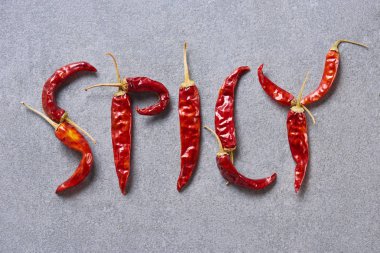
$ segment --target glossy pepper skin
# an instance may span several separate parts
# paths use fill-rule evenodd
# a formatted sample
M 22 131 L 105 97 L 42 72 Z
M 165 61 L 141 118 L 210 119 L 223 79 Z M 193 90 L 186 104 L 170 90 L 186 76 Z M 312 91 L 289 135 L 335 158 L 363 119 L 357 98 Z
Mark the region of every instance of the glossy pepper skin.
M 128 85 L 128 91 L 137 93 L 144 92 L 153 92 L 157 94 L 159 98 L 159 100 L 156 104 L 149 106 L 145 108 L 136 108 L 136 110 L 139 114 L 144 115 L 150 116 L 159 114 L 166 109 L 169 104 L 170 99 L 169 97 L 169 93 L 167 89 L 163 84 L 159 82 L 146 77 L 132 77 L 130 78 L 126 78 L 125 80 Z
M 184 82 L 180 85 L 179 92 L 178 111 L 180 127 L 181 153 L 180 152 L 181 168 L 177 183 L 177 190 L 180 192 L 189 181 L 197 165 L 199 156 L 201 131 L 201 115 L 200 111 L 201 109 L 199 91 L 194 81 L 190 79 L 189 70 L 187 60 L 187 44 L 185 41 L 183 50 L 184 70 Z
M 339 63 L 339 52 L 334 50 L 329 50 L 329 51 L 326 56 L 325 64 L 323 73 L 322 78 L 318 87 L 312 92 L 306 96 L 302 99 L 301 104 L 306 105 L 308 105 L 318 101 L 326 95 L 332 86 L 337 74 Z
M 129 96 L 126 92 L 119 95 L 116 93 L 112 100 L 111 111 L 111 132 L 114 155 L 114 160 L 116 171 L 118 177 L 120 190 L 125 196 L 126 192 L 126 187 L 130 173 L 131 143 L 132 145 L 131 131 L 132 133 L 132 122 L 131 101 Z
M 55 131 L 55 135 L 63 144 L 69 148 L 77 151 L 81 153 L 82 157 L 80 162 L 77 168 L 71 176 L 63 183 L 56 188 L 56 193 L 60 193 L 79 184 L 87 177 L 90 172 L 91 168 L 93 164 L 93 157 L 91 149 L 87 141 L 86 140 L 75 127 L 66 122 L 62 122 L 64 123 L 59 124 Z
M 295 171 L 295 181 L 294 183 L 295 191 L 298 192 L 301 186 L 305 176 L 309 158 L 309 151 L 307 129 L 307 125 L 306 116 L 304 112 L 297 112 L 290 110 L 287 117 L 287 125 L 289 146 L 291 151 L 292 156 L 296 164 Z
M 232 184 L 249 189 L 256 190 L 260 190 L 265 188 L 271 184 L 276 180 L 277 174 L 273 173 L 270 177 L 259 179 L 251 179 L 246 177 L 239 173 L 232 163 L 230 157 L 227 153 L 218 153 L 216 159 L 217 165 L 221 173 L 225 180 Z
M 200 106 L 200 100 L 199 93 L 197 87 L 194 85 L 189 87 L 181 87 L 179 91 L 179 100 L 178 109 L 180 125 L 181 151 L 181 169 L 179 177 L 177 183 L 177 190 L 181 191 L 183 187 L 187 184 L 193 173 L 198 162 L 200 145 L 200 131 L 201 127 Z
M 302 99 L 301 104 L 308 105 L 318 101 L 324 97 L 328 92 L 331 88 L 336 77 L 338 72 L 340 54 L 338 48 L 339 44 L 343 42 L 353 44 L 367 48 L 367 46 L 359 43 L 347 40 L 336 40 L 326 55 L 325 64 L 322 77 L 320 82 L 317 88 Z
M 258 78 L 261 85 L 263 89 L 266 93 L 269 96 L 281 105 L 290 106 L 294 100 L 294 96 L 290 93 L 286 91 L 274 83 L 267 77 L 264 75 L 263 70 L 263 65 L 264 67 L 263 63 L 258 69 Z
M 224 148 L 218 135 L 212 130 L 206 126 L 204 127 L 212 133 L 213 133 L 217 140 L 219 146 L 219 150 L 216 156 L 216 162 L 218 167 L 221 174 L 227 182 L 238 186 L 243 187 L 248 189 L 257 190 L 263 189 L 270 185 L 276 180 L 277 174 L 273 173 L 270 177 L 259 179 L 251 179 L 244 176 L 238 172 L 234 166 L 232 161 L 231 156 Z
M 245 73 L 251 69 L 247 66 L 242 66 L 237 68 L 233 73 L 226 78 L 221 88 L 220 88 L 215 108 L 215 130 L 221 141 L 224 149 L 227 151 L 231 151 L 235 150 L 236 146 L 235 124 L 234 117 L 234 102 L 235 88 L 240 77 Z
M 55 97 L 57 90 L 65 84 L 65 80 L 70 77 L 79 72 L 84 71 L 97 72 L 96 68 L 90 64 L 86 62 L 82 61 L 82 62 L 71 63 L 62 67 L 55 71 L 53 75 L 45 82 L 42 93 L 42 105 L 45 112 L 49 118 L 56 122 L 61 122 L 64 120 L 65 110 L 59 107 L 56 103 Z

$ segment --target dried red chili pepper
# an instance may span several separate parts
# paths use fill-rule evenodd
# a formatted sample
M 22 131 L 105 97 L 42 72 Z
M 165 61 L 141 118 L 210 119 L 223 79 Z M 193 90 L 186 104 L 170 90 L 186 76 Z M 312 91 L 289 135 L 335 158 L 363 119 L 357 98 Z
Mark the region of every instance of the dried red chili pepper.
M 308 136 L 307 131 L 307 124 L 305 112 L 306 107 L 301 104 L 302 94 L 307 81 L 307 76 L 303 83 L 295 105 L 291 107 L 287 117 L 288 140 L 291 152 L 293 158 L 296 163 L 295 172 L 295 180 L 294 185 L 296 194 L 298 192 L 301 186 L 305 176 L 309 158 Z M 312 118 L 314 123 L 316 121 Z
M 180 125 L 181 149 L 181 169 L 177 184 L 177 190 L 181 191 L 183 187 L 187 184 L 193 173 L 197 165 L 199 156 L 200 138 L 201 117 L 200 112 L 200 99 L 198 90 L 193 80 L 190 79 L 186 53 L 187 44 L 185 42 L 184 47 L 184 71 L 185 81 L 180 85 L 179 92 L 179 98 L 178 109 Z
M 340 56 L 338 48 L 339 44 L 343 42 L 349 43 L 365 47 L 367 48 L 367 46 L 353 41 L 345 40 L 336 40 L 328 52 L 326 56 L 325 65 L 323 73 L 322 78 L 318 87 L 312 92 L 306 96 L 302 99 L 301 104 L 306 105 L 316 102 L 326 95 L 332 86 L 333 83 L 337 74 L 338 69 L 339 65 L 339 56 Z
M 224 150 L 230 153 L 231 157 L 231 160 L 233 160 L 233 152 L 236 148 L 235 124 L 234 119 L 234 96 L 235 88 L 240 77 L 246 72 L 251 69 L 247 66 L 242 66 L 237 68 L 233 73 L 226 78 L 221 88 L 220 89 L 215 108 L 215 129 L 216 133 L 220 139 Z
M 157 94 L 160 100 L 155 104 L 152 105 L 145 108 L 136 108 L 136 111 L 140 114 L 149 116 L 156 115 L 164 111 L 168 105 L 170 100 L 169 97 L 169 93 L 167 89 L 163 84 L 159 82 L 146 77 L 134 77 L 130 78 L 126 78 L 125 80 L 128 85 L 128 91 L 137 93 L 142 92 L 153 92 Z
M 59 123 L 59 124 L 55 122 L 42 113 L 33 108 L 29 105 L 23 102 L 22 104 L 35 113 L 39 115 L 43 118 L 53 126 L 55 130 L 55 135 L 63 144 L 71 149 L 78 151 L 82 154 L 81 160 L 77 168 L 71 176 L 63 183 L 58 186 L 55 193 L 60 193 L 81 183 L 88 175 L 91 169 L 93 162 L 93 157 L 91 149 L 88 143 L 84 137 L 76 129 L 76 128 L 67 122 Z
M 213 130 L 206 126 L 204 127 L 213 133 L 217 140 L 219 145 L 219 150 L 217 154 L 216 159 L 217 165 L 222 175 L 227 182 L 235 185 L 249 189 L 258 190 L 263 189 L 271 184 L 276 180 L 277 174 L 275 173 L 268 177 L 260 179 L 251 179 L 246 177 L 239 173 L 232 163 L 230 155 L 226 152 L 222 145 L 222 143 L 219 137 Z
M 263 74 L 263 65 L 264 67 L 263 63 L 258 69 L 258 75 L 259 81 L 264 91 L 272 98 L 279 103 L 286 106 L 290 106 L 294 100 L 294 96 L 290 93 L 278 86 Z
M 68 113 L 63 109 L 58 106 L 55 98 L 57 90 L 62 87 L 65 83 L 64 81 L 76 73 L 81 71 L 85 71 L 96 72 L 96 68 L 90 64 L 86 62 L 75 62 L 64 66 L 56 70 L 52 76 L 45 82 L 42 93 L 42 105 L 45 112 L 49 118 L 56 122 L 61 123 L 65 121 L 73 125 L 84 133 L 95 143 L 96 143 L 93 137 L 80 127 L 68 117 Z
M 119 88 L 118 92 L 114 94 L 111 107 L 111 132 L 113 147 L 115 167 L 118 178 L 121 191 L 124 195 L 127 194 L 126 187 L 130 173 L 130 166 L 132 138 L 132 121 L 131 100 L 128 92 L 153 92 L 157 93 L 159 97 L 159 101 L 155 104 L 142 109 L 138 108 L 135 110 L 142 115 L 154 115 L 164 111 L 169 103 L 169 92 L 163 84 L 146 77 L 137 77 L 121 79 L 118 66 L 116 59 L 111 53 L 106 54 L 112 57 L 116 71 L 117 77 L 117 83 L 96 84 L 85 88 L 86 91 L 91 88 L 105 86 L 117 87 Z

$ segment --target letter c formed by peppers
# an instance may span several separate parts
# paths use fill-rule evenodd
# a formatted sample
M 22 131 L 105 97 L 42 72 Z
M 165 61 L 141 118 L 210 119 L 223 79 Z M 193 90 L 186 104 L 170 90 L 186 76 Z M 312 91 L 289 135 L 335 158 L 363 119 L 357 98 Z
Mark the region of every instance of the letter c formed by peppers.
M 77 168 L 69 179 L 68 179 L 56 188 L 56 193 L 60 193 L 81 183 L 89 174 L 93 163 L 93 157 L 91 149 L 87 141 L 76 128 L 80 129 L 84 133 L 95 143 L 95 141 L 89 134 L 68 118 L 67 112 L 56 104 L 55 95 L 57 89 L 61 87 L 67 78 L 80 71 L 88 71 L 95 72 L 96 70 L 93 66 L 85 62 L 79 62 L 75 63 L 69 64 L 57 70 L 45 83 L 42 94 L 42 105 L 47 116 L 33 108 L 29 105 L 23 102 L 21 103 L 32 111 L 39 115 L 54 127 L 56 137 L 66 146 L 81 153 L 82 157 L 80 162 Z
M 111 56 L 116 70 L 117 78 L 117 83 L 108 83 L 93 85 L 85 88 L 86 91 L 91 88 L 105 86 L 118 87 L 118 91 L 113 96 L 111 107 L 111 132 L 114 156 L 114 160 L 116 171 L 118 177 L 120 190 L 125 195 L 127 192 L 126 187 L 130 173 L 130 168 L 132 133 L 132 120 L 131 99 L 128 92 L 153 92 L 157 94 L 159 98 L 158 102 L 145 108 L 136 108 L 136 110 L 139 114 L 149 116 L 158 114 L 165 110 L 169 103 L 169 93 L 165 86 L 161 83 L 145 77 L 134 77 L 121 79 L 116 59 L 112 54 L 108 53 L 107 55 Z
M 216 158 L 217 164 L 222 176 L 226 179 L 228 183 L 234 184 L 246 188 L 256 190 L 262 189 L 272 184 L 276 180 L 277 174 L 275 173 L 268 177 L 260 179 L 251 179 L 244 176 L 237 171 L 233 164 L 233 153 L 237 145 L 235 134 L 234 109 L 234 104 L 235 88 L 241 75 L 250 70 L 249 66 L 243 66 L 238 68 L 230 75 L 225 79 L 224 83 L 220 89 L 219 92 L 215 108 L 215 132 L 208 127 L 204 127 L 213 133 L 217 139 L 219 144 L 219 151 Z
M 258 69 L 258 79 L 264 91 L 274 100 L 283 105 L 291 107 L 287 117 L 288 140 L 292 156 L 296 163 L 295 172 L 295 180 L 294 185 L 296 194 L 300 189 L 305 176 L 309 158 L 309 153 L 306 117 L 304 111 L 308 112 L 315 124 L 315 120 L 310 111 L 304 106 L 317 102 L 325 96 L 331 88 L 337 74 L 339 63 L 339 52 L 338 47 L 340 43 L 344 42 L 366 47 L 365 45 L 355 42 L 347 40 L 336 40 L 326 55 L 325 65 L 322 77 L 318 87 L 304 98 L 301 97 L 308 77 L 306 77 L 303 83 L 297 99 L 290 93 L 278 86 L 263 74 L 263 64 Z

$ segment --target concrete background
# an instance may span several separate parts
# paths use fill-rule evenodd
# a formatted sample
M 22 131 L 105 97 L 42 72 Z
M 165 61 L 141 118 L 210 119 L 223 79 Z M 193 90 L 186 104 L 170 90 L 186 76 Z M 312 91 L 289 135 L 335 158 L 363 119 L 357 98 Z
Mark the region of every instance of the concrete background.
M 379 69 L 380 1 L 233 1 L 150 1 L 1 1 L 0 50 L 1 54 L 0 117 L 1 141 L 0 164 L 0 252 L 357 252 L 374 252 L 380 249 L 379 215 L 380 113 Z M 204 130 L 199 166 L 190 186 L 180 195 L 175 188 L 179 170 L 179 129 L 177 112 L 178 86 L 183 80 L 182 45 L 185 40 L 189 43 L 189 60 L 192 78 L 197 82 L 201 95 L 203 123 L 213 126 L 213 111 L 218 89 L 227 75 L 240 65 L 249 65 L 253 70 L 242 78 L 237 91 L 236 118 L 239 143 L 235 166 L 249 177 L 263 177 L 275 170 L 278 174 L 277 184 L 265 192 L 252 192 L 225 185 L 214 161 L 217 147 L 214 137 Z M 256 70 L 260 63 L 266 63 L 265 71 L 270 78 L 289 91 L 297 94 L 307 69 L 312 73 L 306 91 L 314 89 L 320 80 L 325 54 L 334 41 L 343 37 L 368 44 L 369 50 L 349 44 L 342 45 L 340 74 L 331 93 L 323 102 L 309 108 L 317 119 L 317 124 L 309 128 L 311 161 L 303 191 L 297 195 L 293 190 L 294 164 L 288 147 L 285 122 L 288 109 L 275 104 L 263 93 L 256 76 Z M 107 88 L 83 92 L 84 85 L 115 81 L 115 73 L 111 60 L 104 55 L 112 51 L 118 58 L 122 75 L 151 77 L 164 83 L 171 92 L 171 107 L 162 115 L 150 118 L 134 114 L 133 164 L 129 195 L 123 197 L 119 191 L 114 169 L 110 133 L 110 102 L 115 89 Z M 59 67 L 78 60 L 86 60 L 98 68 L 98 75 L 85 75 L 73 80 L 59 94 L 58 103 L 68 111 L 75 121 L 93 134 L 99 143 L 92 146 L 95 157 L 94 170 L 86 183 L 61 197 L 54 193 L 55 188 L 71 174 L 78 163 L 79 155 L 63 146 L 55 137 L 51 126 L 18 104 L 23 100 L 41 109 L 41 89 L 46 79 Z M 154 96 L 134 98 L 134 105 L 144 106 L 153 102 Z

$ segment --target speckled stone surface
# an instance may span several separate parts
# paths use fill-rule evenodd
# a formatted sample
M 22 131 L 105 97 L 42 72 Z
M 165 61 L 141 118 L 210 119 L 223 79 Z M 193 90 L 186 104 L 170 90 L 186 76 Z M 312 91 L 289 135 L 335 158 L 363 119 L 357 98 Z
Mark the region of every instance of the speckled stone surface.
M 380 90 L 379 77 L 380 1 L 151 1 L 4 1 L 0 3 L 1 31 L 0 138 L 0 252 L 378 252 L 380 248 L 380 191 Z M 189 61 L 192 79 L 197 82 L 201 96 L 203 123 L 213 126 L 213 111 L 218 89 L 225 77 L 240 65 L 248 65 L 253 69 L 242 78 L 237 90 L 236 113 L 238 145 L 236 167 L 249 177 L 263 177 L 274 171 L 278 173 L 277 184 L 263 192 L 251 192 L 226 185 L 215 164 L 216 141 L 208 132 L 203 131 L 199 166 L 189 187 L 179 194 L 175 188 L 179 169 L 179 129 L 177 112 L 178 88 L 183 79 L 182 45 L 185 40 L 189 43 Z M 128 196 L 121 195 L 114 170 L 110 131 L 110 104 L 114 88 L 98 89 L 86 92 L 80 90 L 87 85 L 116 80 L 114 68 L 106 52 L 113 52 L 118 58 L 122 75 L 147 76 L 164 83 L 171 93 L 171 107 L 162 115 L 150 118 L 134 114 L 132 174 Z M 256 68 L 265 62 L 265 72 L 272 80 L 293 93 L 297 93 L 306 72 L 312 71 L 306 92 L 316 87 L 321 75 L 325 55 L 334 40 L 344 38 L 367 43 L 370 50 L 347 44 L 341 46 L 341 66 L 339 76 L 330 95 L 322 102 L 310 107 L 317 121 L 316 125 L 309 124 L 311 161 L 305 184 L 300 194 L 294 194 L 294 164 L 288 146 L 286 128 L 287 109 L 272 102 L 261 89 L 256 76 Z M 54 189 L 70 175 L 78 163 L 79 155 L 66 148 L 55 138 L 51 126 L 19 105 L 21 99 L 41 109 L 41 91 L 44 81 L 59 67 L 78 60 L 88 61 L 98 68 L 98 75 L 85 75 L 75 79 L 59 93 L 58 103 L 70 113 L 72 119 L 93 134 L 99 143 L 92 146 L 95 157 L 94 170 L 85 184 L 62 196 L 54 194 Z M 152 103 L 156 98 L 139 96 L 132 102 L 140 106 Z

